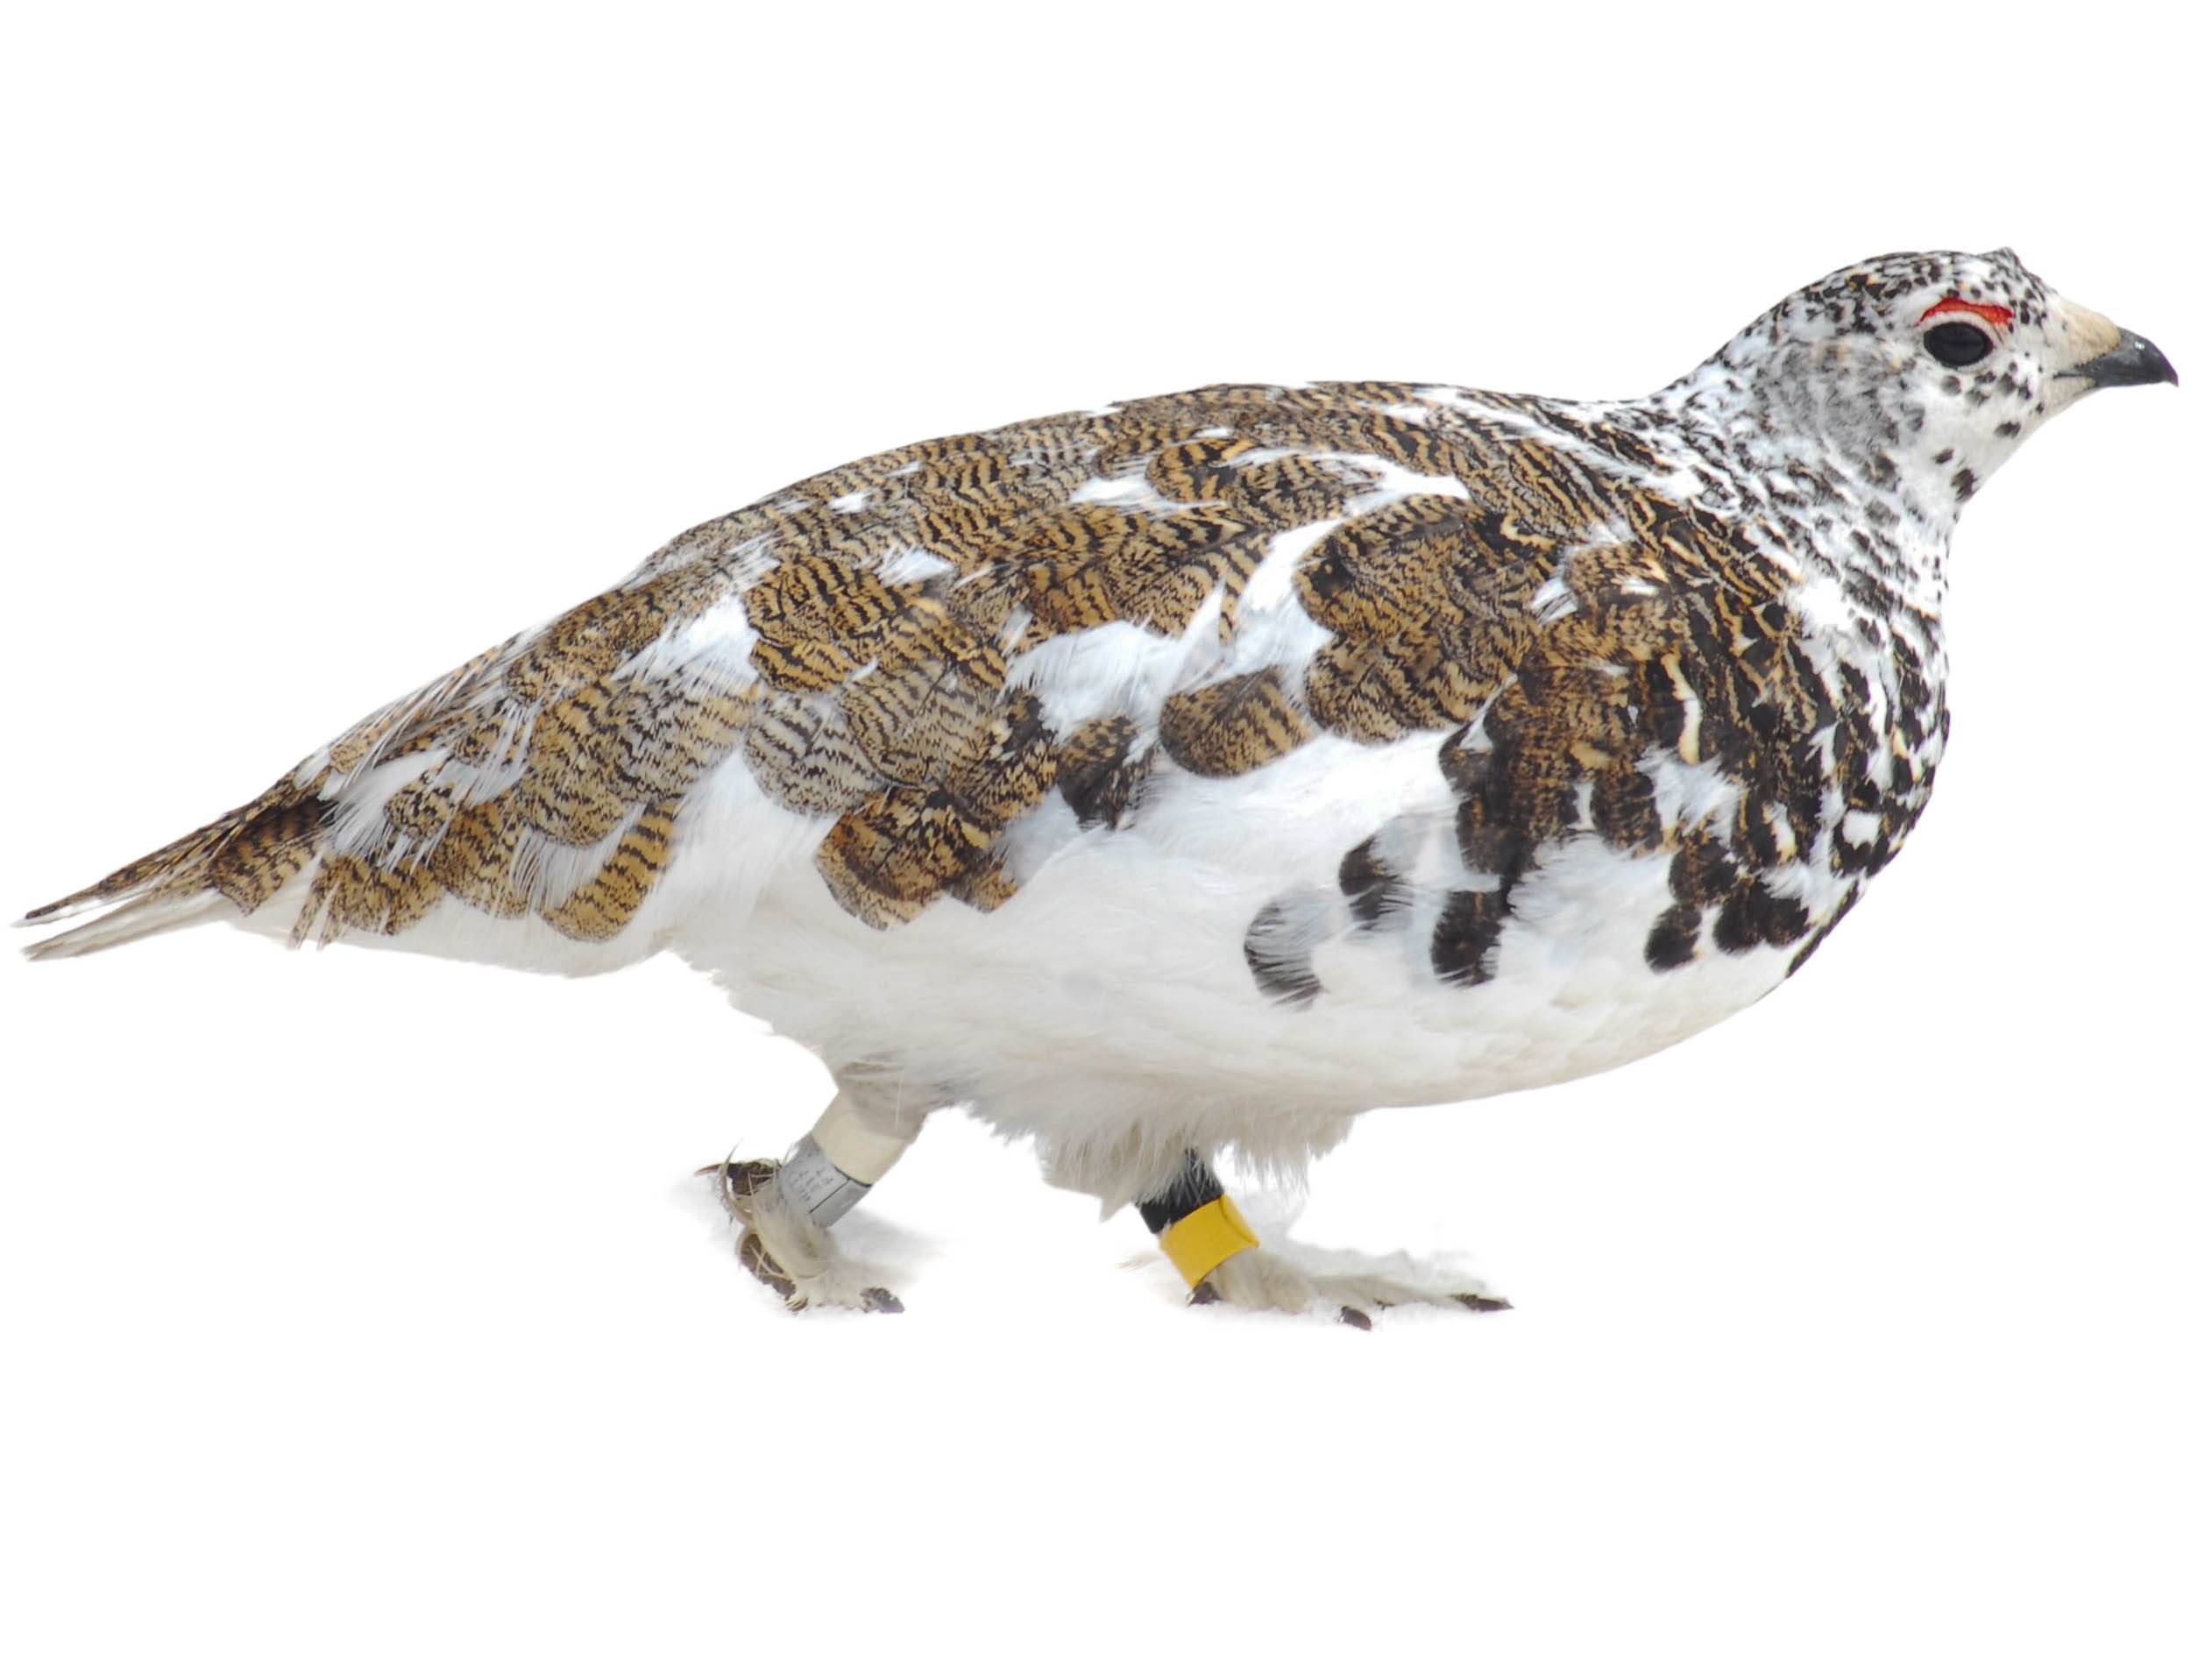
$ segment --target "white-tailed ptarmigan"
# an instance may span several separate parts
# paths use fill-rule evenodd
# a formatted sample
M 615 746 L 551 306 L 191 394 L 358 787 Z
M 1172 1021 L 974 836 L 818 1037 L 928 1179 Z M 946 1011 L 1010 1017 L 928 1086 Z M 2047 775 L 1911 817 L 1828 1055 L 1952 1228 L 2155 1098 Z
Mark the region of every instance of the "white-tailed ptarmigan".
M 32 950 L 61 957 L 204 921 L 581 975 L 672 950 L 828 1063 L 839 1092 L 788 1159 L 717 1166 L 746 1263 L 793 1306 L 897 1307 L 828 1233 L 943 1106 L 1034 1138 L 1054 1180 L 1140 1209 L 1200 1301 L 1360 1311 L 1397 1299 L 1504 1305 L 1479 1293 L 1309 1279 L 1259 1246 L 1210 1166 L 1223 1148 L 1294 1166 L 1371 1109 L 1464 1099 L 1568 1080 L 1648 1055 L 1748 1006 L 1804 961 L 1901 844 L 1925 804 L 1947 731 L 1941 617 L 1949 535 L 1965 502 L 2038 426 L 2096 387 L 2176 379 L 2157 348 L 2061 297 L 2006 252 L 1886 256 L 1841 270 L 1777 304 L 1682 379 L 1640 400 L 1577 403 L 1409 382 L 1214 386 L 914 444 L 816 476 L 679 535 L 615 587 L 371 715 L 234 812 L 25 920 L 94 916 Z

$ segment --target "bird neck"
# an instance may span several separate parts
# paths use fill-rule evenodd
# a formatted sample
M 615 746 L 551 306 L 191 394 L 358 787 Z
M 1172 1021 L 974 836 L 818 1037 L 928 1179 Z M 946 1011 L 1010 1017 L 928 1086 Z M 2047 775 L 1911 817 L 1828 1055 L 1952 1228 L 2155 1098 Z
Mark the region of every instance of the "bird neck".
M 1950 482 L 1947 452 L 1923 456 L 1913 441 L 1920 413 L 1878 386 L 1848 396 L 1812 396 L 1807 386 L 1834 384 L 1778 354 L 1751 366 L 1732 364 L 1724 351 L 1649 400 L 1684 441 L 1741 493 L 1740 511 L 1779 542 L 1776 552 L 1833 576 L 1880 609 L 1907 607 L 1932 620 L 1939 615 L 1947 586 L 1947 546 L 1967 493 Z

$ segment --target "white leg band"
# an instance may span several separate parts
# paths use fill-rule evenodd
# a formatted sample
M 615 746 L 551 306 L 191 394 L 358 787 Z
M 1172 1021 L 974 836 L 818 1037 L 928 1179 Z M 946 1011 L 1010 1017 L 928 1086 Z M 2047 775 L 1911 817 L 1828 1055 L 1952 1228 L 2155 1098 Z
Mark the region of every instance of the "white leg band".
M 881 1180 L 904 1154 L 920 1128 L 918 1117 L 908 1134 L 886 1133 L 861 1121 L 857 1108 L 842 1091 L 827 1107 L 811 1131 L 811 1137 L 838 1168 L 856 1181 L 871 1185 Z

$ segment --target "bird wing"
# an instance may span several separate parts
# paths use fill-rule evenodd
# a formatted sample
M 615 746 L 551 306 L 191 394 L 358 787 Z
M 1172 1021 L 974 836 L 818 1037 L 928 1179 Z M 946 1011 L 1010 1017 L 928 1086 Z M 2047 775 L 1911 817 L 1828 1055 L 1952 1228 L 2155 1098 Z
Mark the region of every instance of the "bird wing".
M 294 939 L 402 933 L 448 899 L 499 917 L 536 916 L 569 938 L 602 940 L 623 930 L 684 847 L 684 818 L 704 781 L 734 765 L 783 810 L 819 827 L 813 863 L 842 908 L 873 928 L 894 927 L 946 897 L 990 910 L 1019 889 L 1012 833 L 1055 802 L 1079 832 L 1125 824 L 1162 782 L 1237 777 L 1329 734 L 1369 745 L 1465 725 L 1515 683 L 1549 742 L 1541 788 L 1593 766 L 1627 693 L 1571 662 L 1529 672 L 1551 606 L 1592 602 L 1588 582 L 1568 584 L 1564 555 L 1600 540 L 1630 589 L 1676 592 L 1684 555 L 1716 532 L 1635 479 L 1657 466 L 1639 439 L 1595 422 L 1574 427 L 1536 402 L 1384 382 L 1305 387 L 1217 386 L 909 446 L 825 473 L 676 538 L 620 585 L 370 718 L 238 812 L 35 916 L 125 899 L 162 913 L 214 891 L 250 912 L 305 875 Z M 1556 803 L 1513 808 L 1535 830 Z

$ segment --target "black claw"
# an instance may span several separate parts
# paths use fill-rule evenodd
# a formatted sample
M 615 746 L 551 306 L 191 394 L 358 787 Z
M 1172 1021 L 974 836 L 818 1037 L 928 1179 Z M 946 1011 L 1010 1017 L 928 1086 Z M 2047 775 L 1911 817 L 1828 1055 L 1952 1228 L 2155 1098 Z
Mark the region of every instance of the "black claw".
M 1350 1307 L 1340 1307 L 1337 1317 L 1339 1322 L 1360 1330 L 1369 1330 L 1372 1329 L 1372 1322 L 1365 1313 Z
M 1219 1302 L 1222 1299 L 1220 1293 L 1209 1281 L 1202 1280 L 1193 1288 L 1188 1299 L 1188 1305 L 1201 1306 Z
M 904 1311 L 903 1304 L 889 1289 L 882 1287 L 870 1287 L 862 1293 L 865 1310 L 870 1312 L 897 1314 Z
M 1514 1305 L 1505 1299 L 1471 1293 L 1456 1294 L 1452 1299 L 1471 1311 L 1483 1313 L 1510 1310 Z

